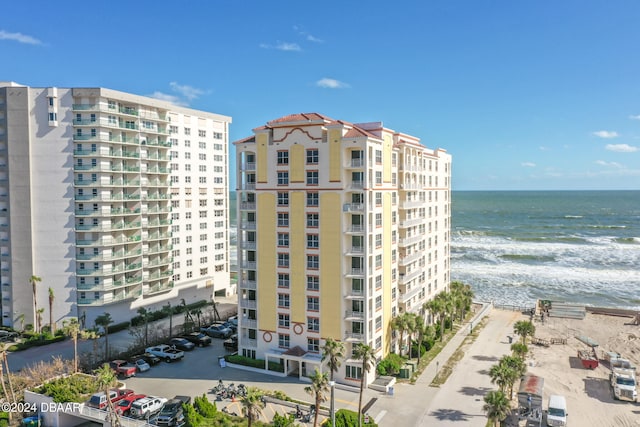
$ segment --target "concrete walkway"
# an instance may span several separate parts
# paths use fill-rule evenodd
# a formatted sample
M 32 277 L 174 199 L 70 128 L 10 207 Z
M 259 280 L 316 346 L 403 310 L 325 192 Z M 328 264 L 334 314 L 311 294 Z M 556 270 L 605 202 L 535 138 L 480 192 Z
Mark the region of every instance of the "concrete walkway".
M 435 423 L 430 417 L 431 402 L 435 401 L 436 397 L 446 389 L 450 387 L 451 376 L 441 388 L 429 387 L 438 371 L 451 357 L 460 346 L 469 332 L 470 325 L 468 324 L 459 329 L 457 333 L 425 369 L 415 384 L 405 383 L 395 384 L 393 396 L 378 393 L 376 401 L 367 413 L 374 418 L 380 427 L 416 426 L 427 425 L 439 425 L 438 417 Z M 477 325 L 481 319 L 491 312 L 493 306 L 486 302 L 470 323 Z M 465 366 L 466 373 L 466 361 L 462 360 L 458 365 Z M 478 336 L 478 341 L 482 339 L 484 330 Z M 462 369 L 455 369 L 453 373 L 462 371 Z M 367 394 L 371 395 L 371 389 Z

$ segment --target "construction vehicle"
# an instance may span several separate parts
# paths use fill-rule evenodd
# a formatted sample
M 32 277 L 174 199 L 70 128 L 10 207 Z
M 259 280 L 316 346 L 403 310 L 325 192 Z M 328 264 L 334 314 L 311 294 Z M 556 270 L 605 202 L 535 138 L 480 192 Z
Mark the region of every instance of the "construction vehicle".
M 638 400 L 636 372 L 636 368 L 626 359 L 617 358 L 611 360 L 611 367 L 612 371 L 610 375 L 610 386 L 611 384 L 613 398 L 617 400 L 623 400 L 637 402 Z
M 518 414 L 520 420 L 526 420 L 526 427 L 539 427 L 542 423 L 543 413 L 542 406 L 543 394 L 544 378 L 530 374 L 527 374 L 521 378 L 518 394 L 518 401 L 519 405 Z

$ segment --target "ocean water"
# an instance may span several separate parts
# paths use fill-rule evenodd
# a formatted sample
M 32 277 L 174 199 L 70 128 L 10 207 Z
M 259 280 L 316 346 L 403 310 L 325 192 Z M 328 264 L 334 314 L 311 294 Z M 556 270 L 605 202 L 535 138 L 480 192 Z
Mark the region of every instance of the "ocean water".
M 529 305 L 539 299 L 553 299 L 590 305 L 640 309 L 640 191 L 569 191 L 505 192 L 452 192 L 452 221 L 451 278 L 471 285 L 478 299 L 497 303 Z

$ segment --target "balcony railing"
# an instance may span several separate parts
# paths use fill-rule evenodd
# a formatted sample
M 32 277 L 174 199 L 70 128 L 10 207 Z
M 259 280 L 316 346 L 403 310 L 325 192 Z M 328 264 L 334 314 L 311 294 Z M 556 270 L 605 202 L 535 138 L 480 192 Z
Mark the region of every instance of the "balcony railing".
M 343 205 L 343 211 L 346 212 L 360 212 L 364 210 L 364 204 L 360 203 L 347 203 Z
M 240 209 L 245 210 L 255 210 L 256 208 L 256 203 L 254 202 L 241 202 L 240 205 Z
M 364 341 L 365 337 L 365 334 L 361 333 L 347 332 L 345 333 L 345 337 L 347 340 L 358 341 Z
M 256 309 L 257 307 L 257 302 L 256 300 L 240 299 L 240 307 L 250 309 Z
M 366 317 L 365 316 L 364 312 L 350 311 L 346 311 L 345 314 L 345 319 L 349 319 L 353 318 L 358 319 L 363 319 Z
M 250 289 L 254 290 L 257 289 L 257 284 L 255 280 L 241 280 L 240 283 L 240 287 L 243 289 Z
M 244 337 L 243 336 L 240 340 L 240 346 L 246 348 L 257 348 L 257 340 L 255 339 L 251 339 Z
M 256 222 L 254 221 L 242 221 L 241 224 L 241 228 L 251 230 L 255 230 L 256 228 Z

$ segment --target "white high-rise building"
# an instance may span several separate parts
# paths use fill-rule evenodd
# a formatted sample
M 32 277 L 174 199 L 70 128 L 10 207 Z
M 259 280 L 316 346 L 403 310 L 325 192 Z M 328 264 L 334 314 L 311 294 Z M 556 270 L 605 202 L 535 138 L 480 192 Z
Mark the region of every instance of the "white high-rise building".
M 85 327 L 92 327 L 97 316 L 108 312 L 116 323 L 136 316 L 137 308 L 159 309 L 163 306 L 213 299 L 214 294 L 230 294 L 228 242 L 228 129 L 231 117 L 176 106 L 164 101 L 102 88 L 35 88 L 0 82 L 0 264 L 2 325 L 27 324 L 49 324 L 49 288 L 54 297 L 52 321 L 59 326 L 64 317 L 77 316 Z M 36 285 L 36 305 L 30 279 L 33 275 L 42 278 Z

